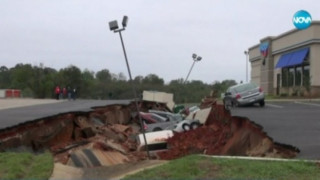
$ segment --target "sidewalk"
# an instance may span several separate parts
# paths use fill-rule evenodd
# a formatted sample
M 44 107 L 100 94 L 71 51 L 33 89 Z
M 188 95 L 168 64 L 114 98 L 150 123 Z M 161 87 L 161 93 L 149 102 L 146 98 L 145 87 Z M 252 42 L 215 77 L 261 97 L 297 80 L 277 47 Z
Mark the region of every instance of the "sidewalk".
M 63 102 L 63 100 L 47 99 L 40 99 L 22 98 L 0 98 L 0 110 L 5 109 L 21 107 L 28 106 L 43 104 L 49 104 L 54 103 Z

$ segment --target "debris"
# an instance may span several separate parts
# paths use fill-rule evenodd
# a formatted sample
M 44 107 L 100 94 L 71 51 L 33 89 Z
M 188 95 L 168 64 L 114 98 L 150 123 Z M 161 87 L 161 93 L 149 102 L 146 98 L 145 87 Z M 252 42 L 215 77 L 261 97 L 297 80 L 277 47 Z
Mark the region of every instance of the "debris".
M 109 166 L 119 164 L 121 164 L 129 160 L 128 159 L 128 158 L 120 153 L 119 152 L 105 151 L 97 149 L 81 149 L 70 154 L 70 158 L 67 164 L 68 165 L 76 167 L 90 167 L 105 166 Z
M 173 109 L 175 104 L 173 100 L 173 94 L 169 93 L 154 91 L 143 91 L 143 101 L 145 101 L 161 103 L 165 104 L 170 110 L 171 112 Z
M 106 146 L 110 147 L 110 148 L 120 152 L 124 154 L 127 154 L 128 150 L 124 148 L 124 147 L 119 144 L 112 142 L 114 141 L 107 140 L 106 142 Z
M 81 179 L 84 173 L 82 169 L 66 165 L 65 165 L 61 163 L 55 163 L 54 166 L 53 172 L 51 176 L 50 180 L 70 179 Z
M 267 136 L 265 132 L 263 132 L 262 127 L 257 125 L 249 120 L 248 118 L 242 117 L 232 117 L 229 112 L 225 110 L 223 105 L 218 104 L 214 101 L 206 99 L 202 105 L 202 108 L 209 106 L 212 107 L 205 125 L 194 130 L 176 134 L 167 140 L 168 146 L 171 148 L 167 151 L 163 151 L 156 154 L 162 159 L 173 159 L 190 154 L 199 154 L 197 153 L 213 155 L 238 155 L 242 156 L 275 157 L 280 155 L 280 152 L 286 152 L 286 157 L 295 157 L 299 151 L 299 150 L 290 146 L 282 146 L 273 142 L 271 138 Z
M 137 114 L 134 103 L 127 105 L 113 105 L 96 108 L 92 112 L 86 113 L 72 113 L 54 116 L 28 123 L 23 124 L 0 132 L 0 151 L 23 146 L 32 147 L 35 152 L 47 147 L 54 155 L 54 161 L 76 167 L 85 167 L 108 166 L 128 162 L 135 162 L 147 159 L 147 155 L 144 150 L 146 145 L 141 131 L 141 125 L 139 121 L 136 117 Z M 263 131 L 262 127 L 256 124 L 245 117 L 232 117 L 229 111 L 225 110 L 223 105 L 218 104 L 215 98 L 210 96 L 203 99 L 200 106 L 197 110 L 191 117 L 200 121 L 203 125 L 185 132 L 178 133 L 168 130 L 145 133 L 149 150 L 159 149 L 163 149 L 163 151 L 152 152 L 152 158 L 172 159 L 191 154 L 230 155 L 269 157 L 277 157 L 292 158 L 296 156 L 299 151 L 296 147 L 276 143 L 269 137 Z M 157 102 L 147 101 L 139 102 L 140 110 L 146 112 L 150 109 L 166 111 L 170 111 L 165 103 Z

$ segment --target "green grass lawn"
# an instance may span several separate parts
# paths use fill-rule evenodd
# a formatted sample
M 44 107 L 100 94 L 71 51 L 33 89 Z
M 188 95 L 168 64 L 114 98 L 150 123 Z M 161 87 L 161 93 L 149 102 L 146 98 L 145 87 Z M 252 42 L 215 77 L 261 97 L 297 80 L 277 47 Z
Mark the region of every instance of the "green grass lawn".
M 216 158 L 192 155 L 171 161 L 168 163 L 155 168 L 142 171 L 136 174 L 125 177 L 124 179 L 190 179 L 277 179 L 304 180 L 320 179 L 320 169 L 319 164 L 300 161 L 291 161 L 287 162 L 283 161 L 251 160 L 229 159 Z
M 0 179 L 48 179 L 51 175 L 53 168 L 53 159 L 52 155 L 48 152 L 37 155 L 35 155 L 31 153 L 22 153 L 6 152 L 2 152 L 4 153 L 0 153 Z

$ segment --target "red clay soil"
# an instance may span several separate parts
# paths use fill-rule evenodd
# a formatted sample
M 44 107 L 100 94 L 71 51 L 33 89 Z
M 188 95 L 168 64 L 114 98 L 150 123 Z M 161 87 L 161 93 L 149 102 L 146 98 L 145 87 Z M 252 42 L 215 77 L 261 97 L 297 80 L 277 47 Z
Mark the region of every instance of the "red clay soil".
M 205 125 L 194 130 L 176 134 L 172 137 L 168 139 L 168 144 L 169 150 L 157 153 L 161 160 L 162 159 L 168 160 L 178 158 L 190 154 L 226 155 L 270 157 L 274 157 L 291 158 L 295 157 L 299 150 L 291 146 L 274 143 L 271 138 L 267 136 L 265 132 L 263 132 L 262 127 L 252 122 L 247 118 L 243 117 L 232 117 L 229 111 L 225 110 L 223 105 L 220 105 L 211 99 L 205 99 L 203 102 L 202 107 L 212 107 L 211 111 Z

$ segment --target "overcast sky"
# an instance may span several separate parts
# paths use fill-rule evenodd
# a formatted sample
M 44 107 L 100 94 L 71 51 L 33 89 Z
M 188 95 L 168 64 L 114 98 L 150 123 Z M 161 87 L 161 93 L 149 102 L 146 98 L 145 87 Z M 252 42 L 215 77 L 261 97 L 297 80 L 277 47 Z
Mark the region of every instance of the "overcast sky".
M 119 35 L 109 31 L 108 22 L 117 19 L 120 25 L 124 15 L 129 16 L 128 27 L 122 32 L 133 77 L 140 75 L 145 76 L 151 73 L 156 74 L 167 82 L 174 79 L 185 78 L 193 62 L 191 54 L 195 53 L 203 57 L 202 61 L 196 63 L 190 75 L 189 80 L 200 80 L 207 83 L 229 79 L 233 79 L 238 82 L 246 79 L 246 58 L 243 52 L 250 47 L 259 43 L 260 39 L 269 36 L 275 36 L 293 29 L 292 18 L 295 12 L 302 9 L 307 10 L 311 15 L 313 20 L 320 20 L 320 2 L 315 0 L 218 0 L 104 0 L 0 0 L 0 66 L 4 65 L 10 68 L 19 63 L 38 65 L 42 62 L 45 66 L 57 69 L 64 68 L 70 65 L 75 65 L 82 70 L 87 69 L 96 72 L 103 69 L 107 69 L 114 74 L 122 72 L 128 77 Z

